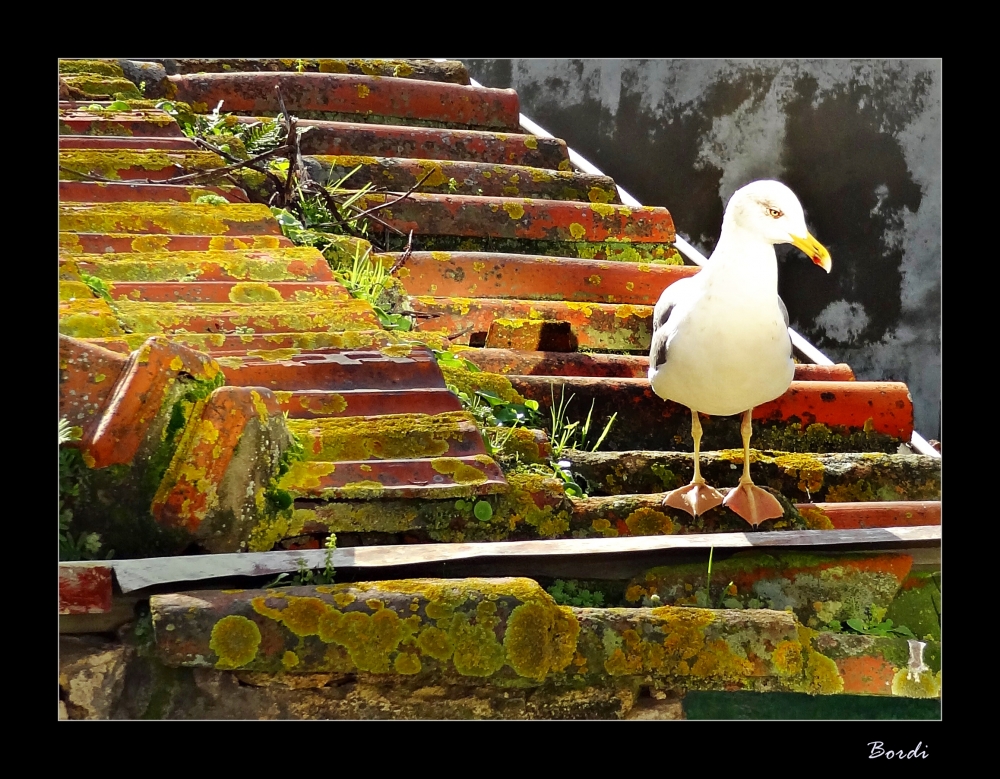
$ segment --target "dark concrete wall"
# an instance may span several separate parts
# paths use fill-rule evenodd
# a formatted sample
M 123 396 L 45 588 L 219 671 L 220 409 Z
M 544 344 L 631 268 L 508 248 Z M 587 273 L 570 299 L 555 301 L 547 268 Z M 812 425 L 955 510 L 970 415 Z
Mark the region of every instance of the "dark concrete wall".
M 714 248 L 726 203 L 735 189 L 757 178 L 776 178 L 786 183 L 800 196 L 811 232 L 832 251 L 833 270 L 829 277 L 792 247 L 778 247 L 780 288 L 793 326 L 831 358 L 851 364 L 859 378 L 905 381 L 914 397 L 917 429 L 927 438 L 940 438 L 941 106 L 941 60 L 465 60 L 474 79 L 487 86 L 517 89 L 522 112 L 587 158 L 644 204 L 669 207 L 681 235 L 707 255 Z

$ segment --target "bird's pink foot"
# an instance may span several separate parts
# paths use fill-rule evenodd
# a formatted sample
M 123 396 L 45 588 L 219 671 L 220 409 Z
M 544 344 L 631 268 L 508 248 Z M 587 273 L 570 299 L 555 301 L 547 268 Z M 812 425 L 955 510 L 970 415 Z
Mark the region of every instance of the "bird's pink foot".
M 724 505 L 749 523 L 755 527 L 765 520 L 778 518 L 783 516 L 784 512 L 781 505 L 774 496 L 765 490 L 750 483 L 746 483 L 738 486 L 730 491 L 723 501 Z
M 697 483 L 693 482 L 685 486 L 674 490 L 668 493 L 661 504 L 685 511 L 693 516 L 697 516 L 723 503 L 723 495 L 705 483 Z

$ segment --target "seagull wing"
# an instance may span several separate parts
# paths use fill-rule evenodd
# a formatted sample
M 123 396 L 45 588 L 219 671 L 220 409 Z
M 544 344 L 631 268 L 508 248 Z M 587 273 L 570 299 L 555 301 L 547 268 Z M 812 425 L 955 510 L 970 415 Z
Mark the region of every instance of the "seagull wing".
M 655 372 L 666 362 L 670 343 L 679 323 L 678 306 L 689 295 L 694 291 L 694 283 L 697 277 L 690 277 L 678 281 L 666 288 L 654 308 L 653 323 L 653 334 L 651 339 L 650 362 L 650 370 Z
M 782 299 L 778 295 L 778 302 L 786 329 L 786 331 L 789 327 L 789 319 L 787 309 Z M 789 335 L 789 355 L 793 356 L 793 347 L 790 334 Z

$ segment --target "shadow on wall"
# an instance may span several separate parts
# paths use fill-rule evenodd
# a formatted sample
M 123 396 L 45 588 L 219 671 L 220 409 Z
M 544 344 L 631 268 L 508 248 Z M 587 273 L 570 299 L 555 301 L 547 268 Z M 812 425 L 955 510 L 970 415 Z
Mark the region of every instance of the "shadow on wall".
M 523 112 L 590 160 L 643 203 L 669 207 L 681 234 L 708 255 L 715 246 L 727 198 L 742 185 L 758 178 L 781 179 L 800 196 L 811 232 L 830 249 L 835 264 L 830 277 L 819 271 L 791 246 L 779 247 L 779 292 L 786 303 L 792 325 L 836 361 L 850 362 L 859 379 L 905 381 L 914 399 L 917 429 L 926 437 L 940 439 L 941 60 L 753 60 L 465 60 L 472 77 L 487 86 L 516 88 Z

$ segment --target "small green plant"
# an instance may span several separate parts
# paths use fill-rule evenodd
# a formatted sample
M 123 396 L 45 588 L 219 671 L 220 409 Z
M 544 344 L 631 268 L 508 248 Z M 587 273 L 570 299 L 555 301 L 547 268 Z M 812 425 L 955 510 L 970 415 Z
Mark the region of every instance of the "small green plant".
M 839 621 L 834 621 L 828 624 L 828 629 L 834 632 L 843 632 L 886 637 L 892 635 L 910 638 L 917 638 L 909 628 L 902 625 L 894 625 L 893 619 L 884 619 L 887 609 L 873 604 L 866 608 L 864 618 L 852 618 L 843 623 Z
M 335 570 L 333 564 L 332 557 L 336 547 L 336 537 L 335 533 L 330 533 L 325 543 L 324 567 L 320 569 L 309 569 L 306 563 L 302 560 L 298 560 L 298 570 L 295 574 L 281 573 L 273 580 L 265 585 L 265 589 L 288 586 L 304 586 L 327 585 L 335 583 Z
M 559 605 L 587 608 L 598 608 L 604 606 L 604 593 L 597 591 L 592 591 L 582 587 L 578 580 L 564 580 L 558 579 L 546 590 Z
M 80 275 L 81 280 L 95 295 L 104 299 L 111 303 L 111 294 L 110 289 L 103 280 L 94 276 L 81 272 Z
M 73 513 L 71 506 L 73 499 L 79 496 L 80 479 L 86 469 L 80 450 L 63 445 L 80 439 L 81 428 L 72 426 L 65 417 L 59 420 L 59 498 L 58 502 L 59 524 L 59 560 L 66 561 L 98 559 L 102 548 L 100 534 L 83 532 L 75 535 L 71 532 Z M 113 549 L 104 554 L 104 559 L 110 559 L 113 554 Z
M 551 401 L 550 412 L 552 425 L 551 434 L 552 447 L 555 458 L 559 459 L 565 449 L 577 449 L 587 451 L 596 451 L 606 438 L 617 417 L 617 411 L 611 415 L 596 442 L 588 450 L 588 438 L 590 437 L 595 400 L 593 400 L 585 421 L 582 425 L 578 422 L 569 422 L 567 416 L 567 410 L 575 395 L 571 395 L 569 399 L 565 399 L 565 385 L 561 386 L 560 400 L 557 405 L 554 396 L 554 384 L 550 383 Z

